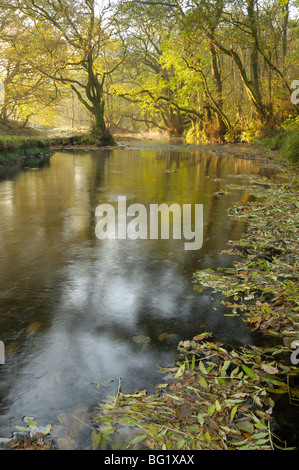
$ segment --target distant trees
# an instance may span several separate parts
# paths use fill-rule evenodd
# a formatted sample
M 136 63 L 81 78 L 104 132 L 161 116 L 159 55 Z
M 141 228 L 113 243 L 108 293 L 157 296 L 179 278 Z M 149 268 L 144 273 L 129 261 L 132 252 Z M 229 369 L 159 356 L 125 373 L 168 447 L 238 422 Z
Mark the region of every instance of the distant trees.
M 7 10 L 0 10 L 0 78 L 4 85 L 5 93 L 5 99 L 3 104 L 0 109 L 0 117 L 2 120 L 13 119 L 23 120 L 25 125 L 30 117 L 38 113 L 44 107 L 49 107 L 57 97 L 57 90 L 48 78 L 39 74 L 30 65 L 28 59 L 33 53 L 30 46 L 32 42 L 32 28 L 27 27 L 16 17 L 12 17 Z
M 109 138 L 104 117 L 105 103 L 103 92 L 106 77 L 114 71 L 124 58 L 124 49 L 118 29 L 109 17 L 110 10 L 105 7 L 100 9 L 94 0 L 67 0 L 52 1 L 14 0 L 6 3 L 6 8 L 13 15 L 21 16 L 22 21 L 31 32 L 31 44 L 27 44 L 32 54 L 26 54 L 27 60 L 31 69 L 52 81 L 55 86 L 64 85 L 72 89 L 80 101 L 94 117 L 94 133 L 103 138 Z
M 272 0 L 268 2 L 257 0 L 188 0 L 181 2 L 174 0 L 131 0 L 120 2 L 126 9 L 134 12 L 137 35 L 133 35 L 135 55 L 143 65 L 143 75 L 136 76 L 134 83 L 130 79 L 130 90 L 127 94 L 133 96 L 134 90 L 141 102 L 158 115 L 166 102 L 170 110 L 179 111 L 182 123 L 188 118 L 190 123 L 210 140 L 234 140 L 242 138 L 244 131 L 250 132 L 262 127 L 271 129 L 287 118 L 298 115 L 298 106 L 294 106 L 290 100 L 291 91 L 290 83 L 299 72 L 295 64 L 298 59 L 298 18 L 294 14 L 299 2 L 286 0 Z M 151 27 L 153 33 L 149 33 L 148 23 Z M 147 86 L 151 77 L 151 87 Z M 189 92 L 189 101 L 185 98 Z
M 26 121 L 40 110 L 65 97 L 65 91 L 69 103 L 71 92 L 93 118 L 95 134 L 102 138 L 111 139 L 108 126 L 118 125 L 123 117 L 135 127 L 147 129 L 155 128 L 172 135 L 194 135 L 221 142 L 245 139 L 262 128 L 272 129 L 288 119 L 298 115 L 298 104 L 291 101 L 291 83 L 299 77 L 298 60 L 299 56 L 298 0 L 185 0 L 121 0 L 114 3 L 91 0 L 0 0 L 0 74 L 6 85 L 6 98 L 0 117 L 16 116 Z
M 129 115 L 133 121 L 142 122 L 166 132 L 170 135 L 182 135 L 185 129 L 186 118 L 181 111 L 181 94 L 186 82 L 178 75 L 175 64 L 167 62 L 167 52 L 177 29 L 174 18 L 169 17 L 167 10 L 154 5 L 150 8 L 130 2 L 120 3 L 117 13 L 118 20 L 123 26 L 127 26 L 127 55 L 126 60 L 121 69 L 121 74 L 113 87 L 114 92 L 126 99 L 134 112 Z

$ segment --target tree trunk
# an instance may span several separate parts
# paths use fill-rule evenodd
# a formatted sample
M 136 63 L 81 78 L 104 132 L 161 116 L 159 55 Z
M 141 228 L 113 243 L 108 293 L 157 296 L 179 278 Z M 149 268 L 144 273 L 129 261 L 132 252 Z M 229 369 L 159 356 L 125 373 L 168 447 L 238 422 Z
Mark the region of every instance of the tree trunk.
M 105 103 L 103 99 L 99 97 L 98 99 L 94 101 L 93 106 L 93 112 L 95 121 L 94 130 L 94 131 L 100 135 L 106 132 L 106 124 L 104 118 L 104 113 Z
M 221 76 L 218 64 L 218 59 L 216 49 L 212 40 L 210 38 L 209 42 L 209 46 L 211 59 L 211 65 L 214 82 L 217 94 L 216 101 L 215 99 L 215 104 L 217 104 L 216 113 L 217 119 L 217 131 L 221 140 L 224 139 L 225 134 L 229 131 L 225 122 L 223 118 L 223 90 Z M 217 112 L 218 110 L 221 112 Z
M 175 111 L 171 109 L 170 109 L 168 114 L 168 132 L 170 136 L 181 137 L 183 134 L 184 130 L 183 119 L 181 114 L 179 110 Z
M 110 145 L 115 143 L 110 131 L 107 127 L 104 119 L 104 115 L 105 101 L 102 99 L 98 99 L 93 106 L 93 113 L 95 121 L 94 126 L 92 132 L 95 136 L 99 138 L 99 139 L 103 145 Z
M 289 12 L 289 1 L 285 1 L 287 2 L 283 5 L 283 14 L 284 14 L 282 30 L 282 40 L 283 56 L 284 66 L 287 53 L 287 46 L 288 32 Z
M 258 100 L 261 101 L 260 89 L 259 80 L 259 55 L 255 39 L 253 39 L 252 49 L 250 57 L 251 77 L 252 82 L 255 93 Z M 247 0 L 247 12 L 250 25 L 253 34 L 253 38 L 258 38 L 258 33 L 256 17 L 255 4 L 255 0 Z

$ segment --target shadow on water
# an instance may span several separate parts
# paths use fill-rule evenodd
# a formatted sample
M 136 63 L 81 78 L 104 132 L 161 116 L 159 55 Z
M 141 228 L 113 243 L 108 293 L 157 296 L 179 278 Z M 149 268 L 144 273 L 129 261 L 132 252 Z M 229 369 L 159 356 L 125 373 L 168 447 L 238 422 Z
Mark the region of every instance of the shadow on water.
M 161 378 L 158 366 L 172 365 L 179 340 L 188 339 L 203 331 L 212 332 L 216 340 L 237 345 L 259 343 L 260 338 L 249 330 L 240 317 L 225 316 L 229 311 L 221 303 L 222 297 L 208 289 L 201 292 L 193 288 L 192 273 L 198 268 L 230 267 L 234 258 L 219 254 L 230 239 L 239 239 L 244 232 L 246 226 L 227 217 L 227 209 L 236 202 L 249 200 L 247 189 L 252 173 L 271 178 L 271 170 L 260 167 L 256 161 L 222 157 L 179 145 L 144 144 L 96 151 L 56 153 L 50 163 L 35 171 L 17 172 L 6 176 L 0 183 L 0 339 L 5 343 L 6 361 L 0 368 L 0 436 L 9 436 L 24 415 L 33 416 L 44 426 L 49 422 L 66 425 L 68 413 L 80 413 L 95 406 L 99 397 L 106 393 L 116 393 L 120 377 L 123 392 L 144 388 L 152 391 Z M 137 202 L 149 207 L 152 203 L 204 204 L 204 246 L 198 251 L 184 251 L 184 240 L 98 240 L 95 234 L 95 208 L 103 202 L 116 206 L 118 195 L 126 196 L 128 205 Z M 237 182 L 245 189 L 226 192 L 226 185 Z

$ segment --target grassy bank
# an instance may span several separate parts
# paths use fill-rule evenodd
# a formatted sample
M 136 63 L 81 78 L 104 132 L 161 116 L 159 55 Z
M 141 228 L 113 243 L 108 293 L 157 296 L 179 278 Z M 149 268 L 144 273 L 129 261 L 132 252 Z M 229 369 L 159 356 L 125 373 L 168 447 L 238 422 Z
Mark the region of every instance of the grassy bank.
M 19 135 L 15 136 L 0 136 L 0 165 L 11 164 L 27 158 L 34 157 L 41 155 L 50 154 L 51 150 L 51 141 L 45 138 L 34 136 L 23 136 Z
M 108 135 L 100 137 L 90 134 L 83 134 L 64 137 L 52 137 L 51 142 L 52 148 L 62 149 L 75 148 L 87 148 L 98 148 L 106 146 L 115 145 L 115 142 L 113 138 L 110 133 L 106 133 Z
M 299 118 L 288 121 L 284 124 L 282 128 L 276 132 L 273 136 L 269 137 L 259 138 L 255 142 L 265 148 L 272 150 L 278 150 L 283 157 L 289 161 L 295 163 L 299 163 Z
M 277 342 L 277 346 L 265 348 L 250 346 L 239 348 L 213 342 L 208 332 L 201 332 L 193 338 L 181 341 L 178 346 L 178 357 L 172 368 L 161 369 L 165 377 L 162 383 L 156 387 L 157 392 L 149 396 L 145 390 L 127 394 L 118 393 L 100 404 L 93 434 L 95 448 L 118 447 L 132 449 L 177 450 L 232 450 L 245 449 L 254 450 L 291 449 L 298 448 L 299 436 L 298 424 L 299 412 L 299 377 L 294 342 L 299 339 L 299 297 L 298 290 L 299 268 L 298 241 L 298 179 L 294 170 L 284 168 L 280 180 L 273 182 L 253 176 L 248 190 L 254 197 L 254 201 L 247 204 L 231 207 L 228 212 L 229 217 L 246 220 L 248 229 L 244 239 L 231 243 L 223 253 L 240 256 L 231 269 L 203 270 L 194 273 L 195 289 L 221 292 L 224 304 L 231 309 L 231 316 L 240 315 L 249 328 Z M 130 439 L 124 436 L 121 430 L 129 426 L 131 430 Z M 227 190 L 234 191 L 239 187 L 231 185 Z
M 54 136 L 48 137 L 43 135 L 31 128 L 21 126 L 14 123 L 0 121 L 0 165 L 14 164 L 28 158 L 41 157 L 46 155 L 51 156 L 55 150 L 62 150 L 86 148 L 98 148 L 109 145 L 114 145 L 115 141 L 109 132 L 100 138 L 90 134 L 81 134 L 69 136 Z

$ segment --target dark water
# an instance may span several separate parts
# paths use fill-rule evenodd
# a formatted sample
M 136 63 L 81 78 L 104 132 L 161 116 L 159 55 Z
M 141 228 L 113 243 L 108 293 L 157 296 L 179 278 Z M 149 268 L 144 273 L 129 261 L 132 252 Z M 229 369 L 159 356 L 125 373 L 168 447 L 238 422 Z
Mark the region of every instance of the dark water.
M 227 215 L 227 209 L 236 202 L 248 200 L 248 175 L 255 174 L 270 177 L 270 171 L 259 167 L 255 161 L 217 156 L 181 145 L 141 143 L 129 147 L 95 151 L 55 154 L 48 165 L 38 169 L 6 174 L 2 172 L 0 186 L 0 338 L 5 344 L 6 358 L 5 365 L 0 365 L 0 437 L 9 436 L 25 415 L 33 416 L 41 425 L 60 422 L 60 426 L 67 426 L 68 417 L 92 409 L 104 393 L 115 393 L 120 379 L 123 392 L 146 388 L 151 391 L 156 383 L 163 381 L 157 366 L 171 365 L 176 353 L 175 347 L 181 339 L 189 339 L 203 331 L 212 332 L 217 340 L 237 344 L 252 344 L 258 340 L 238 317 L 232 318 L 220 303 L 221 299 L 211 291 L 196 292 L 192 280 L 192 274 L 196 269 L 231 265 L 232 258 L 217 253 L 232 239 L 238 239 L 244 232 L 244 225 L 233 221 Z M 102 203 L 116 204 L 119 195 L 126 196 L 128 205 L 136 201 L 147 206 L 152 203 L 204 204 L 204 246 L 198 251 L 184 251 L 183 240 L 98 240 L 95 234 L 95 208 Z M 244 190 L 236 190 L 227 195 L 214 195 L 231 183 L 244 185 Z

